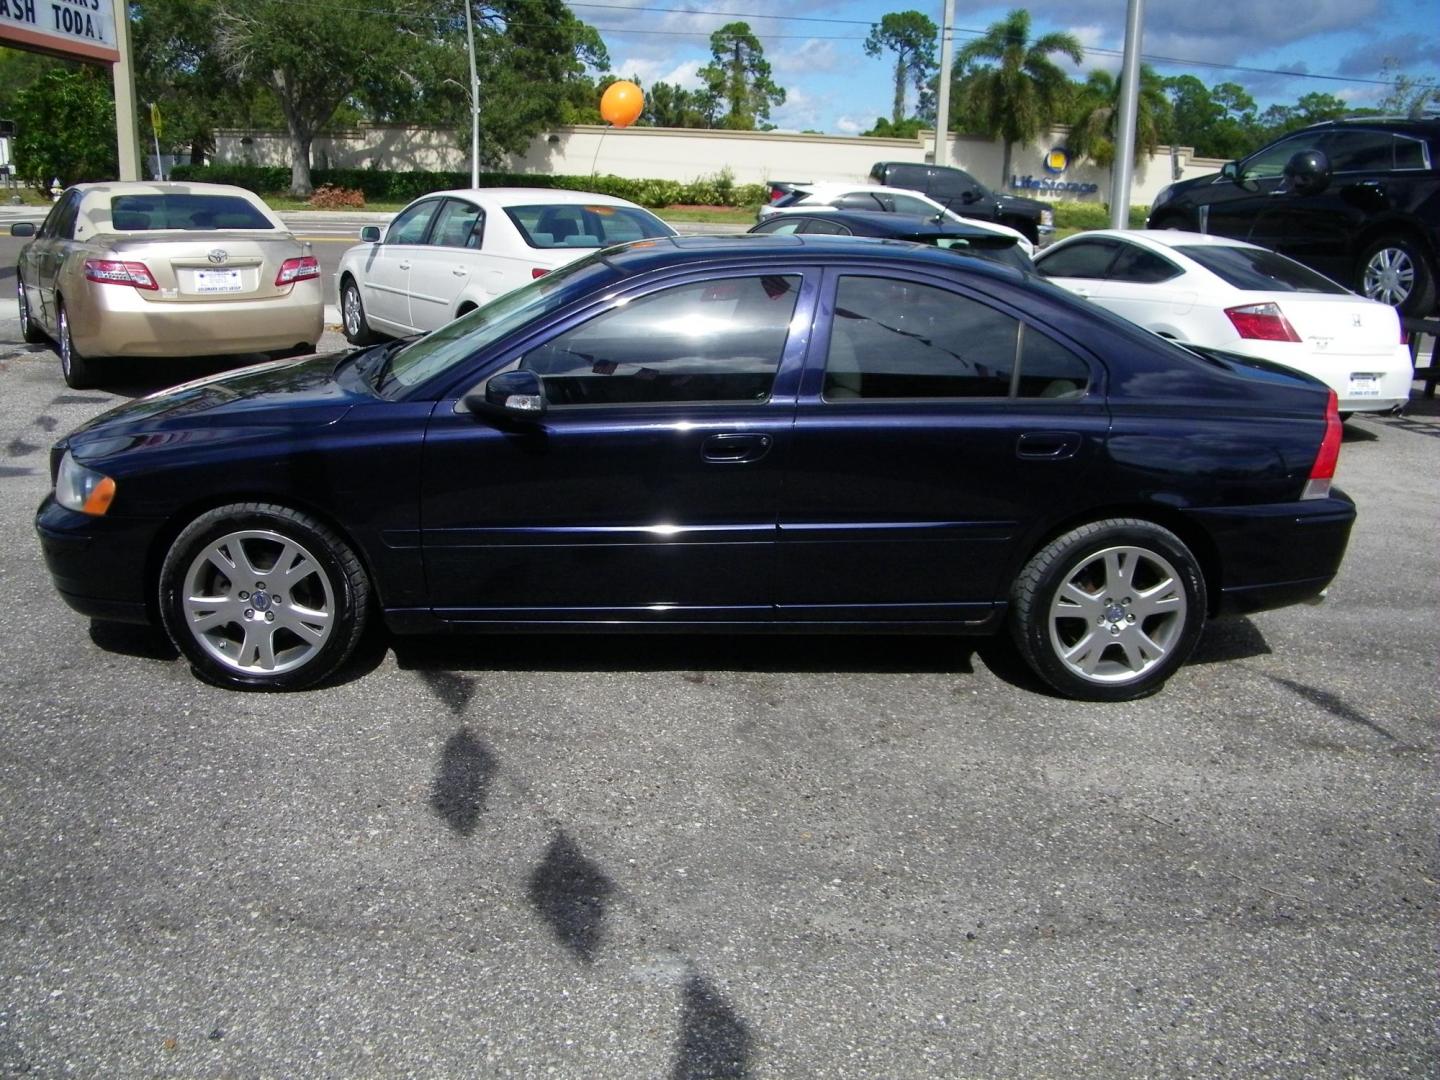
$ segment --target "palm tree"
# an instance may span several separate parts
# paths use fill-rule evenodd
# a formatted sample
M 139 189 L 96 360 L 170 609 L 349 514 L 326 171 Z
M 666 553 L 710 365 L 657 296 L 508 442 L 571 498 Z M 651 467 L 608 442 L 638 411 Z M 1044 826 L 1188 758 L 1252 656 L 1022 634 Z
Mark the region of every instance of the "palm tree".
M 1114 161 L 1119 118 L 1120 81 L 1107 71 L 1097 70 L 1091 72 L 1075 100 L 1071 117 L 1071 128 L 1067 148 L 1076 157 L 1088 157 L 1101 167 L 1109 167 Z M 1137 98 L 1134 156 L 1137 163 L 1156 148 L 1166 127 L 1171 108 L 1161 77 L 1148 65 L 1141 68 Z
M 991 25 L 983 36 L 967 44 L 955 54 L 957 70 L 971 69 L 962 81 L 958 95 L 964 112 L 973 117 L 985 134 L 1003 139 L 1002 184 L 1009 175 L 1012 144 L 1033 139 L 1045 131 L 1061 116 L 1069 99 L 1070 79 L 1049 57 L 1058 52 L 1078 64 L 1083 61 L 1083 49 L 1077 37 L 1069 32 L 1052 32 L 1030 41 L 1031 17 L 1025 9 L 1013 9 L 1001 21 Z M 991 63 L 977 68 L 972 65 L 987 61 Z

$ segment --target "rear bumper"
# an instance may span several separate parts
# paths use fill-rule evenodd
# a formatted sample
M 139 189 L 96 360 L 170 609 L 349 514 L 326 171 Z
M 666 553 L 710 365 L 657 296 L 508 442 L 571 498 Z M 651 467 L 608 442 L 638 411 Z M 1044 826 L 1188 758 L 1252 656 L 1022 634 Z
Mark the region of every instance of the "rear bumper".
M 175 357 L 221 355 L 285 350 L 301 344 L 313 346 L 323 333 L 324 314 L 321 279 L 312 279 L 295 284 L 288 295 L 251 300 L 171 302 L 143 299 L 136 289 L 118 286 L 97 286 L 86 294 L 86 303 L 78 300 L 70 305 L 71 337 L 82 357 Z
M 1214 544 L 1219 570 L 1219 595 L 1210 597 L 1215 614 L 1236 614 L 1276 608 L 1313 600 L 1321 595 L 1339 571 L 1356 514 L 1354 503 L 1343 492 L 1333 489 L 1329 498 L 1257 506 L 1191 510 L 1186 515 L 1205 531 Z

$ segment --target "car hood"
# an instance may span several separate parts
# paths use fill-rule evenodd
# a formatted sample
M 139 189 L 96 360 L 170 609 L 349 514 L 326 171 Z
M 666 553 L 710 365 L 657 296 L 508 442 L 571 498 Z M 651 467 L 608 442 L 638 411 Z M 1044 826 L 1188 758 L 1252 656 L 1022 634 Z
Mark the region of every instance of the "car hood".
M 63 443 L 81 460 L 108 456 L 136 448 L 247 434 L 262 437 L 279 429 L 308 428 L 336 423 L 357 402 L 370 400 L 358 387 L 350 388 L 335 380 L 336 369 L 351 351 L 292 360 L 276 361 L 187 382 L 119 406 L 99 415 L 67 436 Z

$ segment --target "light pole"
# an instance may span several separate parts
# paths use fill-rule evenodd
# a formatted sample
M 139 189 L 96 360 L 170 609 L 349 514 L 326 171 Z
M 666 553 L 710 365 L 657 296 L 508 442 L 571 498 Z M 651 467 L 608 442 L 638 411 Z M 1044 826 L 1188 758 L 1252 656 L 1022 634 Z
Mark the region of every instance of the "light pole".
M 950 90 L 953 61 L 953 42 L 954 0 L 944 0 L 942 20 L 935 141 L 934 164 L 938 166 L 949 166 L 948 128 L 949 124 Z
M 471 0 L 464 0 L 469 64 L 471 108 L 472 117 L 471 148 L 471 188 L 478 188 L 479 168 L 479 124 L 478 101 L 479 88 L 476 64 L 474 35 L 471 6 Z
M 1115 157 L 1112 173 L 1111 192 L 1111 227 L 1115 229 L 1128 229 L 1130 194 L 1133 170 L 1141 44 L 1143 36 L 1143 12 L 1144 0 L 1128 0 L 1126 30 Z

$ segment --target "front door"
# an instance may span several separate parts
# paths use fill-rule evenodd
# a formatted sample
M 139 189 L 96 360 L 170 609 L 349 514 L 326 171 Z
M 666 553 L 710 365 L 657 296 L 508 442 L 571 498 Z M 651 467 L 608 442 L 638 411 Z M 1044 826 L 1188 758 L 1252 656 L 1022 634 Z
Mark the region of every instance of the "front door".
M 484 419 L 442 400 L 427 437 L 422 496 L 424 558 L 433 607 L 441 617 L 460 622 L 579 621 L 664 622 L 766 619 L 772 612 L 777 505 L 794 421 L 794 388 L 806 334 L 789 334 L 813 304 L 814 276 L 795 271 L 677 282 L 610 299 L 602 310 L 500 363 L 540 373 L 549 408 L 535 423 L 522 425 Z
M 469 282 L 477 263 L 475 256 L 483 237 L 484 216 L 479 207 L 469 201 L 451 198 L 445 201 L 430 232 L 428 243 L 412 252 L 408 283 L 410 324 L 423 331 L 432 331 L 453 319 L 458 299 Z
M 403 211 L 391 224 L 382 243 L 372 246 L 363 268 L 362 299 L 368 316 L 378 329 L 393 334 L 410 334 L 416 329 L 410 318 L 409 280 L 413 262 L 425 249 L 424 244 L 441 200 L 431 199 L 414 204 Z

